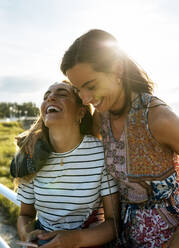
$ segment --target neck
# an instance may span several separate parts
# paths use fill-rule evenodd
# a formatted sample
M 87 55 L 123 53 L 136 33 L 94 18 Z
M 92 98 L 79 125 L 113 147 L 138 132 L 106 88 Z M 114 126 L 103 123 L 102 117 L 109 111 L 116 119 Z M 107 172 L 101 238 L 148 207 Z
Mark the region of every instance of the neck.
M 130 95 L 126 95 L 125 89 L 122 88 L 120 92 L 120 95 L 118 97 L 118 102 L 116 102 L 115 107 L 112 108 L 114 109 L 110 109 L 109 112 L 112 116 L 116 116 L 120 117 L 125 114 L 125 113 L 129 107 L 130 105 L 130 101 L 131 97 Z
M 128 112 L 130 110 L 132 101 L 136 98 L 136 93 L 132 92 L 131 95 L 127 96 L 124 93 L 123 97 L 124 101 L 123 100 L 122 107 L 119 109 L 109 110 L 109 113 L 113 116 L 120 117 L 124 115 L 125 116 Z
M 53 128 L 49 128 L 49 135 L 50 141 L 54 151 L 60 153 L 68 152 L 80 144 L 83 138 L 83 137 L 80 132 L 79 127 L 74 129 L 71 129 L 66 127 L 65 130 L 61 130 L 59 126 L 57 129 Z

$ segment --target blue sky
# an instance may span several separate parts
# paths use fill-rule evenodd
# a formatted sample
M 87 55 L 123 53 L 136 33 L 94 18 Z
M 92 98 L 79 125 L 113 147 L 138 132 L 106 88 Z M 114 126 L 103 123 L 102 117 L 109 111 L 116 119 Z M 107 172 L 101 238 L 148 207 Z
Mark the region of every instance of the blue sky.
M 59 69 L 61 58 L 64 52 L 78 36 L 93 28 L 98 28 L 106 30 L 116 36 L 122 49 L 132 57 L 148 74 L 156 84 L 155 94 L 165 100 L 179 115 L 179 71 L 178 67 L 179 51 L 179 0 L 173 0 L 92 0 L 0 0 L 0 102 L 5 101 L 22 103 L 28 101 L 34 101 L 39 107 L 42 97 L 42 95 L 49 85 L 64 78 Z

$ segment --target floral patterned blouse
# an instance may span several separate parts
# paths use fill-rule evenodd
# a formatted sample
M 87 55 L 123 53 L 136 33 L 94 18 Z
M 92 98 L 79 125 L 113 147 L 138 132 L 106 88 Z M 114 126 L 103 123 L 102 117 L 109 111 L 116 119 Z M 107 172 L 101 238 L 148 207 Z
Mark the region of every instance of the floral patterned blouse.
M 175 172 L 163 180 L 152 180 L 143 182 L 153 192 L 149 195 L 149 191 L 141 183 L 131 182 L 128 177 L 126 159 L 127 161 L 127 156 L 125 127 L 119 141 L 114 138 L 110 124 L 109 112 L 107 114 L 102 116 L 102 125 L 101 132 L 104 146 L 106 163 L 109 172 L 118 182 L 121 199 L 121 210 L 122 228 L 121 239 L 124 247 L 133 248 L 138 247 L 145 248 L 149 247 L 151 248 L 164 247 L 171 237 L 179 223 L 179 194 L 177 180 L 177 173 Z M 147 114 L 148 112 L 148 108 L 144 109 L 146 120 L 146 127 L 149 133 Z M 137 98 L 135 106 L 141 104 L 141 99 Z M 143 98 L 147 97 L 144 93 Z M 137 155 L 142 157 L 142 154 Z

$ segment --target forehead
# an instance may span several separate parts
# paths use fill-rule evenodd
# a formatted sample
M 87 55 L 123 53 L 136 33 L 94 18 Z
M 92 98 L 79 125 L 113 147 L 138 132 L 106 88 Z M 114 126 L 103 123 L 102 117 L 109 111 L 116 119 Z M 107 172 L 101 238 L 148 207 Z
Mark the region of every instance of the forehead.
M 76 85 L 80 85 L 84 83 L 89 80 L 94 79 L 94 78 L 97 74 L 97 73 L 93 68 L 91 64 L 85 63 L 78 63 L 80 64 L 76 64 L 73 68 L 67 70 L 66 74 L 69 79 L 72 83 L 72 84 Z
M 74 92 L 73 91 L 72 86 L 66 83 L 62 83 L 64 82 L 60 83 L 56 83 L 50 86 L 47 91 L 59 91 L 64 90 L 70 93 Z

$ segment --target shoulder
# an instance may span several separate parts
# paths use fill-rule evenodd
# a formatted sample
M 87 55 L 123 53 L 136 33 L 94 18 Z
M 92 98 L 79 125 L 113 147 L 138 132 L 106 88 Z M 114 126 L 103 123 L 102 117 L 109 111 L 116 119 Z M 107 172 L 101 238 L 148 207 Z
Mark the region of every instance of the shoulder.
M 104 164 L 104 151 L 102 143 L 99 139 L 95 137 L 90 135 L 86 135 L 84 138 L 83 143 L 78 149 L 78 154 L 82 155 L 80 156 L 85 156 L 85 157 L 84 161 L 88 160 L 94 163 L 96 167 L 100 167 L 101 168 Z
M 179 119 L 178 117 L 172 110 L 169 106 L 159 99 L 153 99 L 149 107 L 149 118 L 150 126 L 153 127 L 161 127 L 159 128 L 168 127 L 174 125 L 176 124 L 174 123 L 178 123 Z
M 101 141 L 101 140 L 98 139 L 98 138 L 91 135 L 87 135 L 84 137 L 83 144 L 84 146 L 88 148 L 94 148 L 98 149 L 103 150 L 103 145 Z
M 85 143 L 93 144 L 97 144 L 102 145 L 102 141 L 98 138 L 92 135 L 85 135 L 84 142 Z
M 150 129 L 153 135 L 159 142 L 159 143 L 173 147 L 174 142 L 175 144 L 179 142 L 179 117 L 171 110 L 169 106 L 165 105 L 162 101 L 158 99 L 154 99 L 151 103 L 149 109 L 148 121 Z

